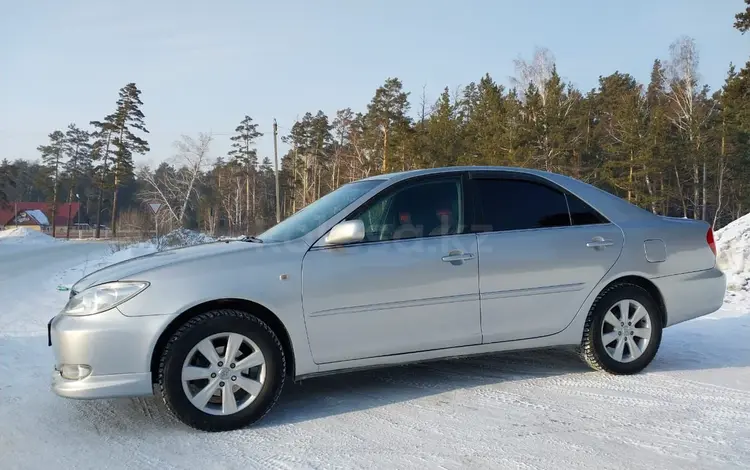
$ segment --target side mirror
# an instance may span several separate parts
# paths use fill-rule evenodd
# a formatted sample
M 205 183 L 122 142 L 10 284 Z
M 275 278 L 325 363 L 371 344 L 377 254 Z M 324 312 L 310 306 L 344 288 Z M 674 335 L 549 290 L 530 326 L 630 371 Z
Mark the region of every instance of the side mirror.
M 362 241 L 365 235 L 364 222 L 358 219 L 341 222 L 333 227 L 325 238 L 325 245 L 338 245 Z

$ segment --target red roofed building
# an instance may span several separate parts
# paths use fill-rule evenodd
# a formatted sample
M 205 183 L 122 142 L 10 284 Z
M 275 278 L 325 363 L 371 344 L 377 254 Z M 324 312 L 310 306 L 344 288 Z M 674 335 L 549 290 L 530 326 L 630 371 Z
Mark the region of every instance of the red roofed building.
M 51 227 L 52 221 L 52 204 L 44 202 L 10 202 L 4 205 L 0 205 L 0 228 L 9 227 L 14 226 L 16 217 L 27 211 L 41 211 L 46 217 Z M 80 206 L 80 202 L 74 202 L 70 203 L 57 203 L 57 213 L 55 219 L 55 225 L 58 227 L 66 227 L 69 219 L 74 225 Z

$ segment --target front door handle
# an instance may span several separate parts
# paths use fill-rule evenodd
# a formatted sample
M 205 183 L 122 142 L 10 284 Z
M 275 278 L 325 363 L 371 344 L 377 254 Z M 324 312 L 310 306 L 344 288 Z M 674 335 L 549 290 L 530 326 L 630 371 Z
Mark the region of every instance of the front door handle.
M 441 258 L 443 262 L 452 262 L 450 263 L 466 261 L 473 259 L 475 255 L 471 253 L 455 252 L 450 252 L 450 254 Z
M 614 244 L 612 240 L 606 240 L 602 237 L 596 236 L 598 237 L 594 237 L 591 241 L 586 244 L 587 247 L 592 248 L 599 248 L 611 246 Z

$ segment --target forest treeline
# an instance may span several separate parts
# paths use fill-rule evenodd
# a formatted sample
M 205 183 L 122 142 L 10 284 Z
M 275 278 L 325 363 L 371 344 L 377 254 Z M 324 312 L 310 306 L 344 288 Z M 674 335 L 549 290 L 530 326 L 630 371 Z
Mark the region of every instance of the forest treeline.
M 703 219 L 720 227 L 750 210 L 750 60 L 740 68 L 729 63 L 724 84 L 716 91 L 701 83 L 698 48 L 693 39 L 684 36 L 673 43 L 662 59 L 654 60 L 649 81 L 643 84 L 624 71 L 599 77 L 597 88 L 582 91 L 561 79 L 550 51 L 539 49 L 530 61 L 516 61 L 516 76 L 506 87 L 488 74 L 459 89 L 446 88 L 434 103 L 405 91 L 400 79 L 388 77 L 365 108 L 345 108 L 330 116 L 321 111 L 307 113 L 280 138 L 290 149 L 280 157 L 279 188 L 282 219 L 345 183 L 376 174 L 420 168 L 456 165 L 499 165 L 537 168 L 570 175 L 602 188 L 658 214 Z M 271 154 L 260 158 L 254 144 L 262 134 L 250 115 L 239 117 L 228 154 L 217 157 L 211 147 L 218 137 L 208 133 L 182 137 L 176 144 L 176 154 L 155 168 L 135 167 L 132 157 L 149 152 L 147 120 L 141 111 L 141 91 L 134 82 L 122 87 L 112 113 L 99 120 L 50 132 L 48 141 L 39 146 L 40 161 L 4 160 L 0 164 L 0 199 L 7 201 L 81 201 L 85 220 L 95 224 L 148 230 L 152 222 L 144 203 L 160 202 L 160 226 L 198 228 L 216 234 L 256 233 L 276 222 L 275 178 Z M 750 28 L 750 8 L 736 16 L 735 28 L 743 34 Z

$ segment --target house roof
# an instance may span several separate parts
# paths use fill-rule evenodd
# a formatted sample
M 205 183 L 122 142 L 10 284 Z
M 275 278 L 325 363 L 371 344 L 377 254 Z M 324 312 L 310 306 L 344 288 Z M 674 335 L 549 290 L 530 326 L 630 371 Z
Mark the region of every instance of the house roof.
M 26 215 L 33 218 L 39 225 L 49 225 L 49 221 L 45 214 L 40 210 L 36 209 L 24 210 Z
M 0 226 L 9 225 L 16 214 L 25 211 L 39 211 L 44 215 L 48 222 L 52 216 L 52 204 L 45 202 L 10 202 L 0 206 Z M 55 220 L 57 226 L 66 225 L 68 220 L 68 213 L 70 209 L 70 219 L 74 220 L 80 208 L 80 202 L 74 202 L 70 203 L 58 203 L 57 208 L 57 212 Z

